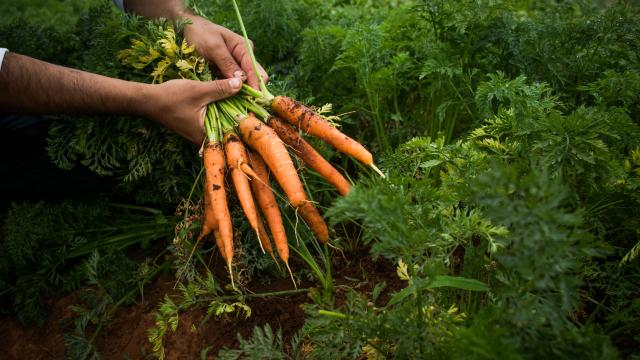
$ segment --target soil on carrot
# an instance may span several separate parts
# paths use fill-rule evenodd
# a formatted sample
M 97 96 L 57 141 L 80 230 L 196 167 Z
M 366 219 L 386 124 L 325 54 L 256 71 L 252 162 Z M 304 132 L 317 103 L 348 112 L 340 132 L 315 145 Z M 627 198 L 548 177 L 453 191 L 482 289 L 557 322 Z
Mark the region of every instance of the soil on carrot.
M 305 316 L 301 305 L 312 301 L 306 293 L 289 296 L 261 298 L 252 298 L 247 301 L 252 310 L 252 315 L 248 318 L 233 315 L 226 318 L 211 318 L 205 322 L 206 310 L 201 309 L 182 313 L 176 333 L 169 331 L 164 339 L 167 359 L 188 359 L 199 358 L 202 350 L 209 347 L 208 358 L 213 358 L 222 347 L 233 348 L 238 345 L 237 333 L 247 339 L 256 325 L 270 324 L 273 329 L 281 328 L 286 342 L 304 325 Z M 174 289 L 175 279 L 172 275 L 161 275 L 145 287 L 144 294 L 133 306 L 124 306 L 116 312 L 111 322 L 96 339 L 96 347 L 104 359 L 140 359 L 151 353 L 147 330 L 155 325 L 155 312 L 166 295 L 178 294 Z M 49 318 L 42 328 L 22 326 L 13 316 L 0 317 L 0 352 L 5 359 L 62 359 L 64 355 L 64 331 L 69 331 L 75 314 L 67 308 L 78 301 L 78 294 L 72 294 L 60 299 L 50 301 Z M 394 265 L 382 260 L 374 262 L 369 257 L 360 260 L 338 261 L 334 266 L 334 280 L 336 288 L 336 301 L 339 305 L 343 300 L 344 289 L 351 288 L 363 293 L 369 293 L 377 283 L 384 281 L 387 285 L 385 293 L 396 291 L 402 287 L 402 282 L 396 277 Z M 258 293 L 289 290 L 293 287 L 287 278 L 268 283 L 250 286 L 251 291 Z

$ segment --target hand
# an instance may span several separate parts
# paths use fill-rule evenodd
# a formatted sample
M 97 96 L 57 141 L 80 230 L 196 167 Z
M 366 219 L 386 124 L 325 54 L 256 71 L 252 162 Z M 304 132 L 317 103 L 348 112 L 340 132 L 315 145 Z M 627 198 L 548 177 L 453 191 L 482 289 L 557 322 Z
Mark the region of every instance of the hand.
M 191 20 L 192 24 L 186 26 L 184 33 L 189 44 L 195 46 L 196 50 L 210 63 L 215 64 L 223 75 L 228 78 L 236 77 L 238 78 L 247 79 L 248 85 L 259 90 L 259 81 L 251 64 L 251 60 L 244 41 L 243 37 L 221 26 L 215 24 L 201 17 L 193 15 L 186 15 L 185 18 Z M 260 64 L 256 64 L 259 72 L 265 82 L 269 79 L 267 74 Z
M 185 138 L 200 146 L 205 137 L 204 119 L 208 104 L 234 95 L 241 89 L 242 83 L 240 79 L 233 78 L 222 80 L 203 82 L 187 80 L 172 80 L 161 84 L 149 85 L 148 89 L 141 98 L 142 111 L 143 115 L 156 121 Z

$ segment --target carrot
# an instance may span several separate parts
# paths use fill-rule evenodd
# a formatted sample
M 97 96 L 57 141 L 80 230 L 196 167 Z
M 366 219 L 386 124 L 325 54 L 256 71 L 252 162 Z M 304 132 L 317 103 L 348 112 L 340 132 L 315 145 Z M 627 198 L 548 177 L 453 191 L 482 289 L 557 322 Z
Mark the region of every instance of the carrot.
M 269 175 L 265 163 L 259 155 L 249 150 L 248 155 L 250 163 L 255 175 L 250 183 L 261 211 L 264 215 L 271 232 L 278 253 L 281 259 L 288 264 L 289 254 L 289 249 L 286 234 L 281 215 L 276 199 L 269 185 Z
M 292 124 L 308 134 L 318 137 L 331 145 L 339 151 L 351 156 L 368 166 L 373 166 L 373 155 L 359 143 L 341 132 L 309 108 L 291 98 L 283 96 L 276 96 L 271 103 L 271 108 L 278 116 Z
M 285 231 L 280 211 L 275 197 L 269 185 L 269 174 L 266 166 L 262 158 L 253 151 L 249 151 L 248 155 L 254 174 L 252 178 L 251 185 L 259 205 L 269 225 L 278 254 L 285 264 L 294 285 L 297 287 L 289 264 L 289 249 Z
M 223 148 L 221 142 L 207 142 L 204 147 L 203 154 L 207 191 L 211 191 L 211 197 L 212 209 L 218 224 L 218 230 L 220 237 L 220 242 L 216 239 L 218 246 L 222 245 L 221 253 L 227 264 L 231 276 L 232 286 L 233 284 L 233 277 L 231 274 L 231 266 L 234 252 L 233 247 L 233 232 L 231 218 L 227 203 L 226 193 L 224 185 L 224 170 L 225 162 Z
M 218 225 L 214 210 L 211 201 L 212 193 L 211 189 L 207 185 L 206 177 L 204 180 L 203 198 L 204 196 L 203 209 L 203 216 L 201 232 L 196 241 L 195 247 L 197 247 L 201 240 L 206 236 L 210 234 L 218 229 Z
M 214 232 L 216 243 L 222 254 L 224 247 L 220 241 L 219 237 L 218 224 L 211 201 L 212 193 L 207 185 L 207 181 L 205 176 L 203 190 L 203 211 L 201 231 L 188 258 L 187 263 L 190 261 L 201 241 L 208 235 Z
M 251 191 L 248 179 L 240 168 L 242 164 L 247 164 L 248 160 L 244 146 L 237 134 L 231 132 L 224 135 L 225 152 L 227 163 L 230 170 L 235 189 L 241 206 L 250 225 L 259 238 L 262 250 L 264 251 L 263 243 L 260 237 L 258 226 L 258 215 Z
M 290 146 L 299 157 L 308 165 L 316 171 L 338 190 L 339 193 L 344 196 L 350 191 L 351 184 L 327 161 L 295 130 L 281 119 L 273 116 L 268 119 L 268 124 L 288 146 Z
M 328 242 L 328 229 L 326 224 L 315 207 L 307 198 L 304 189 L 291 159 L 282 141 L 278 136 L 275 131 L 252 115 L 250 115 L 239 121 L 239 128 L 244 140 L 254 149 L 259 153 L 273 173 L 281 187 L 284 191 L 292 206 L 297 210 L 304 205 L 304 211 L 300 212 L 305 221 L 314 232 L 320 241 L 324 243 Z

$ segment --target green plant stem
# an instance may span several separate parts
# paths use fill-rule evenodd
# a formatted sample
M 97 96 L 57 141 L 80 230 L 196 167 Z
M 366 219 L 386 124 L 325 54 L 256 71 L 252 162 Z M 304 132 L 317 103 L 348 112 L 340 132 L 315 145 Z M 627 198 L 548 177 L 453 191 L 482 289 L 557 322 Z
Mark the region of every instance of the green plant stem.
M 205 302 L 231 300 L 239 298 L 237 297 L 250 298 L 262 298 L 279 296 L 288 295 L 292 295 L 309 292 L 312 289 L 308 288 L 303 288 L 301 289 L 288 290 L 280 291 L 263 293 L 259 293 L 240 295 L 231 295 L 212 298 L 205 298 L 197 299 L 196 302 Z
M 207 137 L 209 142 L 216 142 L 216 134 L 214 126 L 216 115 L 216 108 L 214 104 L 208 104 L 207 111 L 205 117 L 205 128 Z
M 239 21 L 246 47 L 249 54 L 253 69 L 257 78 L 258 78 L 260 89 L 263 97 L 270 101 L 274 97 L 267 89 L 263 79 L 259 72 L 256 59 L 246 31 L 242 17 L 238 6 L 236 0 L 232 0 L 237 17 Z
M 136 210 L 148 212 L 155 215 L 158 214 L 162 214 L 162 211 L 160 210 L 148 207 L 132 205 L 115 203 L 111 203 L 112 206 L 125 209 Z
M 254 113 L 260 118 L 263 120 L 265 120 L 271 116 L 263 107 L 253 102 L 247 101 L 245 101 L 244 104 L 248 111 L 250 111 Z
M 243 84 L 240 94 L 243 95 L 247 95 L 256 98 L 262 98 L 263 94 L 256 90 L 246 84 Z
M 190 203 L 192 197 L 196 187 L 200 182 L 201 177 L 204 172 L 204 167 L 202 167 L 197 175 L 191 188 L 187 199 L 187 204 Z M 189 214 L 189 206 L 187 205 L 185 212 L 184 219 L 188 218 Z
M 319 310 L 318 313 L 320 315 L 327 316 L 340 319 L 351 319 L 352 317 L 348 315 L 339 312 L 324 310 Z

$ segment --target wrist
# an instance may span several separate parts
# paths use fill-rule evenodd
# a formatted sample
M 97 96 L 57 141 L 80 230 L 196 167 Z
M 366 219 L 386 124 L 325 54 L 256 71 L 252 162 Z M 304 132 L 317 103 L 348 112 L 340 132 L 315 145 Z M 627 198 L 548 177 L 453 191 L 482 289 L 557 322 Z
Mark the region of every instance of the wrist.
M 135 87 L 134 91 L 131 98 L 132 100 L 130 105 L 134 115 L 146 118 L 155 120 L 153 113 L 153 101 L 151 101 L 155 96 L 154 94 L 156 85 L 151 84 L 137 83 L 133 83 Z

